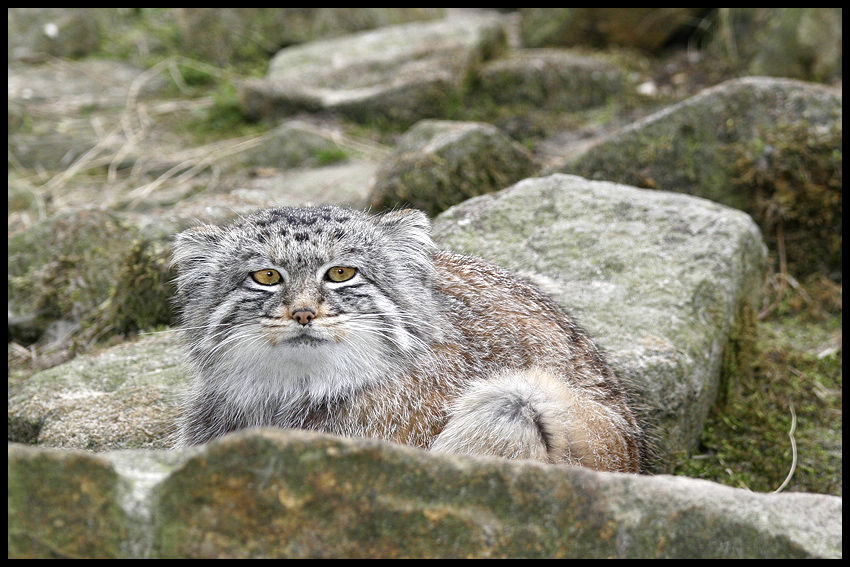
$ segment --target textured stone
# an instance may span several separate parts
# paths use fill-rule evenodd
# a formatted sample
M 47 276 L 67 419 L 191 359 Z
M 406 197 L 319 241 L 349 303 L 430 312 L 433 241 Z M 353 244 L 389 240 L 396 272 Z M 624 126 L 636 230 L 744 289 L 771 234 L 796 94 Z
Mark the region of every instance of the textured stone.
M 616 371 L 634 390 L 635 403 L 649 421 L 649 432 L 661 457 L 660 468 L 669 454 L 694 447 L 708 412 L 717 397 L 722 376 L 734 380 L 734 373 L 746 368 L 742 361 L 752 354 L 753 312 L 758 307 L 766 251 L 757 226 L 747 214 L 702 199 L 558 174 L 546 177 L 526 179 L 505 190 L 471 199 L 444 212 L 434 222 L 435 239 L 442 247 L 479 256 L 531 276 L 580 322 L 606 351 Z
M 10 444 L 8 448 L 8 558 L 114 558 L 122 555 L 121 545 L 127 535 L 127 518 L 119 504 L 121 488 L 120 478 L 110 463 L 100 456 L 82 452 L 28 447 Z
M 56 447 L 69 447 L 99 451 L 121 448 L 170 447 L 177 410 L 177 395 L 187 379 L 182 363 L 183 355 L 172 332 L 163 334 L 124 344 L 99 353 L 80 356 L 69 362 L 36 374 L 9 393 L 8 426 L 10 440 Z
M 553 49 L 523 49 L 511 51 L 504 57 L 485 63 L 478 72 L 475 97 L 483 96 L 497 104 L 518 104 L 538 106 L 570 112 L 605 104 L 614 95 L 621 94 L 625 82 L 621 69 L 599 59 L 580 55 L 565 50 Z
M 842 557 L 842 502 L 840 497 L 800 493 L 762 494 L 683 477 L 631 475 L 528 462 L 434 454 L 378 441 L 341 438 L 304 431 L 254 430 L 233 434 L 203 447 L 178 451 L 119 451 L 100 455 L 9 445 L 9 557 L 252 558 L 536 558 L 741 558 Z
M 783 222 L 785 236 L 798 245 L 787 247 L 790 262 L 804 266 L 803 273 L 818 269 L 840 273 L 841 243 L 835 236 L 841 232 L 842 138 L 842 96 L 840 90 L 801 81 L 760 77 L 750 77 L 724 82 L 613 133 L 580 153 L 567 157 L 557 171 L 638 186 L 697 195 L 743 210 L 754 216 L 767 235 L 771 235 L 779 217 Z
M 501 189 L 533 173 L 536 167 L 529 153 L 495 127 L 484 123 L 425 120 L 419 122 L 401 137 L 394 152 L 381 166 L 370 194 L 370 205 L 377 209 L 401 206 L 416 207 L 433 215 L 470 197 Z
M 333 110 L 359 121 L 385 121 L 409 125 L 421 118 L 441 116 L 459 93 L 467 73 L 477 64 L 502 49 L 505 44 L 505 34 L 497 16 L 474 16 L 434 22 L 405 24 L 289 47 L 280 51 L 272 60 L 266 78 L 245 82 L 242 91 L 242 104 L 247 115 L 255 117 L 272 117 L 302 111 Z

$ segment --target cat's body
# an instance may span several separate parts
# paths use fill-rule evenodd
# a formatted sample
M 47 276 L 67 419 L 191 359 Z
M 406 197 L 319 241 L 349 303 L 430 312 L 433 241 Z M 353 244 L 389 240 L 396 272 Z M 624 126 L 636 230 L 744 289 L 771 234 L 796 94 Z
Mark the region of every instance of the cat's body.
M 552 300 L 524 280 L 478 259 L 437 250 L 430 241 L 428 217 L 417 211 L 402 211 L 376 216 L 337 207 L 263 210 L 228 227 L 199 227 L 179 234 L 175 248 L 179 304 L 190 356 L 198 375 L 187 396 L 181 428 L 184 444 L 202 443 L 233 430 L 256 426 L 307 428 L 349 436 L 380 438 L 437 451 L 491 455 L 581 465 L 599 469 L 638 472 L 643 437 L 617 379 L 592 342 Z

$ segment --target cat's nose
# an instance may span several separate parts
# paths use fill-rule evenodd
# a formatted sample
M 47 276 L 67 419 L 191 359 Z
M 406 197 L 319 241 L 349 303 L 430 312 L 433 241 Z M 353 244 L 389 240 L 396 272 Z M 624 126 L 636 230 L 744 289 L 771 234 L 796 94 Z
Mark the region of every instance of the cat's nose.
M 295 311 L 291 314 L 291 318 L 301 325 L 306 325 L 312 321 L 315 318 L 316 314 L 312 309 L 306 308 L 302 308 Z

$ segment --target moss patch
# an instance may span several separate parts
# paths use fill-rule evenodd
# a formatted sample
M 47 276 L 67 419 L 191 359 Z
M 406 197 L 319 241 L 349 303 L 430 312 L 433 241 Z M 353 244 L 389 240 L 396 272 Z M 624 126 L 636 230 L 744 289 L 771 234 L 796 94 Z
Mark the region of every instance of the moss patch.
M 746 144 L 738 144 L 727 149 L 736 163 L 731 179 L 733 192 L 754 195 L 747 211 L 753 214 L 762 229 L 769 247 L 787 256 L 788 270 L 795 275 L 819 272 L 841 274 L 842 226 L 842 129 L 840 123 L 828 128 L 817 128 L 801 122 L 763 130 Z
M 690 458 L 683 456 L 675 468 L 675 473 L 758 491 L 773 491 L 781 485 L 792 465 L 792 448 L 788 433 L 792 423 L 791 406 L 796 414 L 797 465 L 785 492 L 799 491 L 842 495 L 842 411 L 841 288 L 825 278 L 816 278 L 780 301 L 780 307 L 760 323 L 757 353 L 751 372 L 742 372 L 736 379 L 727 381 L 726 401 L 714 409 L 703 432 L 700 449 Z

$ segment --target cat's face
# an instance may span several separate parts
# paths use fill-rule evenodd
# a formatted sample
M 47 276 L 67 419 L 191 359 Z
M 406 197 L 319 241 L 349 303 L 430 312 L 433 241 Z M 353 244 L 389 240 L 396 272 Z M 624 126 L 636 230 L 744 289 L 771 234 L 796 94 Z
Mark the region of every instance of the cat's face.
M 331 397 L 379 374 L 387 361 L 420 350 L 427 339 L 432 298 L 429 286 L 432 270 L 428 219 L 418 211 L 404 211 L 376 217 L 338 207 L 275 209 L 258 212 L 229 227 L 198 227 L 179 234 L 175 244 L 178 292 L 176 298 L 194 362 L 210 375 L 232 377 L 235 387 L 246 379 L 265 384 L 267 389 L 286 389 L 316 398 Z

